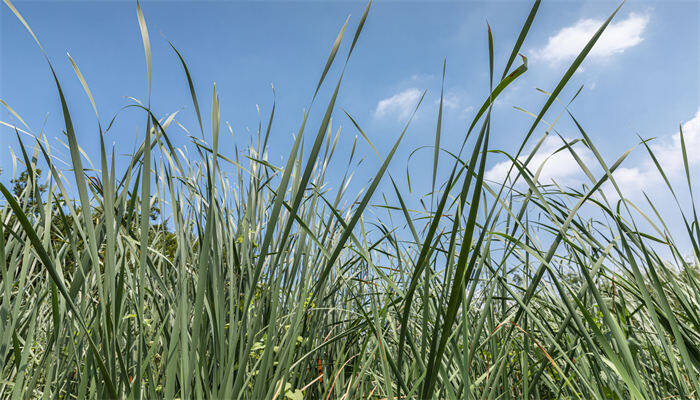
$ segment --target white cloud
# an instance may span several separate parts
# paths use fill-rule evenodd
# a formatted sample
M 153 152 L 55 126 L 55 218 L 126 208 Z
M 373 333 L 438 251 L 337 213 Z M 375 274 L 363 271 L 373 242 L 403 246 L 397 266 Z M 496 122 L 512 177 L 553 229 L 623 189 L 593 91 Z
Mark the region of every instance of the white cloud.
M 435 79 L 437 77 L 433 74 L 427 73 L 416 73 L 411 76 L 411 81 L 417 81 L 424 82 L 426 81 Z
M 460 97 L 455 94 L 448 94 L 443 97 L 443 105 L 445 109 L 453 109 L 451 110 L 459 109 L 461 104 L 461 100 Z M 439 98 L 435 101 L 437 105 L 438 103 L 439 105 L 440 99 Z
M 533 174 L 537 174 L 540 169 L 538 181 L 543 184 L 550 184 L 554 181 L 563 185 L 571 185 L 582 181 L 585 176 L 578 164 L 567 148 L 557 152 L 556 151 L 564 146 L 564 143 L 560 137 L 553 135 L 549 135 L 544 141 L 536 153 L 532 158 L 528 164 L 528 168 Z M 511 165 L 510 160 L 497 163 L 485 173 L 486 179 L 499 183 L 503 182 Z M 575 143 L 572 147 L 581 160 L 587 165 L 592 165 L 595 161 L 592 152 L 579 143 Z M 519 162 L 524 162 L 532 150 L 519 158 Z M 511 174 L 511 179 L 517 174 L 517 170 Z M 565 139 L 570 143 L 572 139 Z
M 547 137 L 528 165 L 529 170 L 535 174 L 540 167 L 542 168 L 538 181 L 543 184 L 555 182 L 563 186 L 573 186 L 584 183 L 590 186 L 590 182 L 568 150 L 564 150 L 554 154 L 556 150 L 562 147 L 563 143 L 559 137 L 551 135 Z M 640 198 L 642 191 L 649 193 L 662 188 L 665 184 L 654 163 L 642 148 L 644 155 L 643 161 L 633 166 L 622 165 L 615 170 L 613 176 L 621 191 L 625 197 Z M 680 133 L 677 133 L 656 138 L 649 145 L 668 178 L 672 182 L 685 178 Z M 692 118 L 682 125 L 689 166 L 698 174 L 697 168 L 700 164 L 700 153 L 694 150 L 700 148 L 700 107 Z M 591 151 L 578 143 L 572 147 L 583 162 L 592 172 L 596 179 L 601 178 L 603 172 Z M 496 164 L 484 174 L 486 179 L 498 183 L 503 182 L 511 165 L 510 159 Z M 618 194 L 609 182 L 602 187 L 607 197 L 617 198 Z M 531 151 L 518 158 L 522 163 Z M 521 177 L 519 185 L 525 184 Z
M 473 106 L 466 103 L 464 94 L 453 93 L 447 92 L 443 97 L 443 107 L 445 111 L 455 112 L 451 115 L 454 115 L 461 119 L 465 118 L 474 108 Z M 436 108 L 439 106 L 440 102 L 439 96 L 434 102 Z
M 579 54 L 586 44 L 605 21 L 593 19 L 583 19 L 578 21 L 573 25 L 562 29 L 553 36 L 549 37 L 547 44 L 543 48 L 535 50 L 531 54 L 533 58 L 545 61 L 555 65 L 567 60 L 572 59 Z M 632 13 L 625 19 L 609 24 L 589 54 L 589 58 L 601 60 L 623 52 L 627 49 L 637 45 L 643 41 L 642 35 L 649 21 L 649 16 Z
M 651 146 L 664 169 L 677 173 L 683 168 L 681 141 L 680 132 L 673 135 L 670 140 L 662 141 L 662 142 Z M 700 107 L 693 118 L 682 125 L 682 128 L 689 165 L 695 165 L 700 163 L 700 152 L 696 151 L 700 146 Z
M 416 88 L 410 88 L 387 98 L 379 101 L 376 107 L 374 114 L 375 117 L 380 118 L 390 115 L 400 119 L 404 119 L 408 118 L 415 107 L 416 106 L 421 94 L 420 90 Z
M 622 167 L 613 173 L 615 179 L 624 195 L 631 195 L 640 194 L 642 190 L 647 191 L 665 184 L 657 168 L 651 159 L 647 158 L 641 165 L 629 168 Z M 672 181 L 684 177 L 685 171 L 681 144 L 680 131 L 668 137 L 662 137 L 651 142 L 650 147 L 667 177 Z M 700 164 L 700 153 L 694 150 L 700 148 L 700 107 L 693 118 L 686 122 L 682 126 L 689 167 L 692 168 Z M 611 186 L 608 190 L 614 190 Z
M 650 189 L 656 187 L 661 183 L 661 179 L 657 172 L 648 168 L 636 166 L 638 167 L 619 167 L 613 174 L 615 182 L 622 193 L 626 197 L 632 197 L 636 198 L 644 192 L 650 192 Z M 603 191 L 609 199 L 618 199 L 619 195 L 617 191 L 609 181 L 602 186 Z

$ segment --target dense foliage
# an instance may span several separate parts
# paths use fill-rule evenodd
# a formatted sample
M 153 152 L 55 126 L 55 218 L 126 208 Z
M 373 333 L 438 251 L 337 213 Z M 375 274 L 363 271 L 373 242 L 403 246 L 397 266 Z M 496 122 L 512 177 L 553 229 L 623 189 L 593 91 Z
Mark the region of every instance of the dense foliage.
M 700 236 L 695 210 L 681 209 L 692 255 L 682 254 L 660 214 L 648 216 L 628 200 L 609 200 L 601 188 L 615 183 L 612 174 L 628 154 L 608 164 L 599 156 L 600 177 L 581 164 L 591 182 L 578 190 L 540 184 L 523 148 L 541 129 L 544 117 L 613 16 L 608 19 L 568 69 L 524 133 L 507 182 L 485 181 L 493 101 L 527 70 L 527 60 L 515 68 L 517 56 L 540 4 L 537 0 L 525 22 L 502 75 L 490 68 L 491 90 L 465 132 L 462 152 L 443 152 L 440 148 L 442 100 L 435 135 L 433 201 L 422 211 L 410 210 L 397 184 L 384 196 L 384 205 L 370 203 L 394 155 L 406 131 L 402 132 L 367 187 L 356 193 L 347 192 L 350 169 L 340 183 L 327 183 L 326 173 L 337 166 L 337 136 L 329 129 L 343 75 L 338 78 L 320 124 L 310 134 L 305 113 L 283 166 L 271 164 L 266 153 L 274 113 L 249 146 L 231 158 L 220 154 L 220 115 L 216 90 L 211 102 L 210 126 L 207 130 L 184 58 L 184 84 L 190 89 L 201 138 L 191 136 L 195 150 L 187 155 L 172 146 L 167 134 L 176 114 L 158 121 L 147 107 L 141 107 L 149 122 L 141 146 L 123 171 L 116 167 L 114 154 L 104 147 L 102 128 L 99 168 L 94 176 L 87 175 L 66 100 L 56 77 L 72 167 L 60 169 L 43 135 L 21 145 L 21 160 L 27 170 L 13 181 L 15 191 L 0 186 L 4 200 L 0 208 L 0 398 L 236 398 L 240 399 L 463 398 L 476 399 L 521 398 L 638 399 L 697 398 L 700 386 L 700 296 L 698 264 Z M 314 91 L 314 102 L 335 60 L 346 29 L 342 27 Z M 150 46 L 145 19 L 138 10 L 150 80 Z M 355 31 L 345 64 L 356 45 L 369 11 L 369 4 Z M 580 142 L 599 154 L 579 122 Z M 449 175 L 437 174 L 438 161 L 449 166 Z M 95 106 L 86 82 L 74 62 L 74 69 Z M 562 141 L 561 151 L 576 153 L 571 142 Z M 369 141 L 357 120 L 352 125 Z M 370 208 L 388 218 L 370 217 Z M 15 7 L 5 1 L 29 30 Z M 494 60 L 489 30 L 489 59 Z

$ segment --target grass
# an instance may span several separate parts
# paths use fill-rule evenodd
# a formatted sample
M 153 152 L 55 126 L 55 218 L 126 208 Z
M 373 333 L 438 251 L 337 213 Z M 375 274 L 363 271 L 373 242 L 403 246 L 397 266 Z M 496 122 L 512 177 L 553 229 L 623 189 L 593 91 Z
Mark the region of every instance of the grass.
M 347 192 L 351 169 L 337 185 L 326 182 L 327 171 L 337 166 L 337 137 L 329 130 L 343 75 L 369 13 L 370 4 L 357 24 L 347 56 L 337 61 L 347 24 L 342 27 L 323 69 L 310 106 L 326 108 L 319 126 L 308 127 L 305 113 L 283 165 L 271 165 L 266 156 L 275 109 L 247 148 L 228 158 L 219 152 L 221 133 L 218 97 L 214 88 L 210 111 L 200 107 L 185 60 L 174 48 L 185 72 L 183 83 L 190 89 L 201 137 L 190 136 L 195 150 L 187 155 L 173 147 L 167 133 L 177 115 L 158 120 L 147 105 L 134 104 L 148 120 L 143 142 L 126 167 L 119 169 L 103 138 L 112 124 L 100 125 L 100 162 L 96 177 L 86 176 L 68 107 L 55 74 L 72 166 L 62 170 L 43 134 L 22 143 L 23 125 L 15 127 L 27 175 L 15 194 L 1 184 L 0 237 L 0 398 L 232 398 L 239 399 L 464 398 L 689 399 L 699 397 L 700 348 L 699 230 L 696 209 L 678 206 L 693 256 L 686 259 L 660 213 L 645 214 L 621 194 L 612 174 L 630 152 L 608 164 L 566 106 L 560 117 L 571 118 L 579 130 L 581 142 L 596 155 L 599 166 L 579 165 L 591 182 L 579 189 L 539 184 L 538 171 L 527 165 L 536 151 L 526 155 L 525 147 L 546 124 L 544 137 L 557 132 L 543 119 L 615 13 L 600 28 L 560 80 L 525 133 L 505 183 L 484 180 L 490 149 L 492 104 L 505 89 L 527 71 L 527 60 L 513 67 L 540 4 L 536 0 L 500 77 L 494 69 L 492 36 L 488 29 L 491 89 L 466 132 L 462 149 L 456 154 L 440 148 L 442 100 L 438 109 L 432 168 L 432 206 L 421 213 L 406 208 L 406 197 L 386 172 L 407 129 L 402 132 L 367 187 L 357 193 Z M 332 64 L 344 63 L 328 103 L 317 106 L 319 89 L 328 82 Z M 139 7 L 137 14 L 144 45 L 150 87 L 150 42 L 145 18 Z M 394 183 L 382 206 L 370 204 L 383 180 Z M 643 143 L 675 199 L 676 194 L 651 149 Z M 101 121 L 87 83 L 71 58 L 72 65 Z M 607 198 L 602 184 L 612 185 L 621 201 Z M 683 143 L 686 177 L 691 198 L 693 187 Z M 387 212 L 391 218 L 378 220 L 369 216 L 370 210 Z M 167 214 L 168 223 L 155 223 L 154 209 Z M 562 140 L 561 150 L 577 155 L 572 143 Z M 19 10 L 4 1 L 31 33 Z M 47 170 L 46 187 L 40 180 L 39 167 Z M 357 120 L 350 118 L 355 128 L 369 141 Z M 438 174 L 438 165 L 449 166 L 449 175 Z

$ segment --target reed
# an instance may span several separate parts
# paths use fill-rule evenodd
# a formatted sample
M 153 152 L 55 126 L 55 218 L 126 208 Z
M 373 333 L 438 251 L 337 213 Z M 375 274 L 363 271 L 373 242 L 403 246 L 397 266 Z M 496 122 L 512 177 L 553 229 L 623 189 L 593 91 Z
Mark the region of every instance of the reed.
M 338 114 L 335 105 L 344 74 L 331 78 L 331 65 L 341 62 L 344 73 L 370 11 L 369 4 L 356 26 L 347 55 L 338 52 L 347 35 L 344 24 L 325 62 L 309 108 L 325 110 L 318 126 L 307 126 L 308 112 L 302 116 L 284 163 L 275 165 L 267 159 L 275 108 L 249 145 L 228 158 L 218 150 L 229 138 L 220 125 L 219 101 L 214 87 L 210 108 L 201 108 L 184 58 L 173 48 L 184 71 L 182 85 L 189 88 L 197 118 L 188 157 L 167 136 L 178 117 L 156 118 L 148 105 L 132 104 L 148 120 L 141 144 L 125 167 L 118 168 L 103 139 L 113 125 L 99 115 L 87 83 L 75 62 L 70 60 L 100 123 L 100 158 L 96 176 L 88 176 L 58 76 L 54 75 L 63 113 L 71 166 L 62 169 L 45 137 L 19 135 L 29 128 L 18 123 L 16 130 L 26 174 L 15 192 L 0 184 L 3 201 L 0 205 L 0 398 L 123 398 L 320 399 L 387 398 L 497 399 L 506 398 L 649 399 L 698 397 L 700 364 L 699 226 L 695 208 L 679 207 L 693 256 L 686 259 L 660 213 L 646 215 L 620 192 L 612 174 L 630 152 L 607 164 L 567 107 L 560 117 L 574 120 L 582 143 L 597 156 L 597 168 L 579 163 L 590 182 L 578 190 L 540 183 L 527 143 L 543 143 L 544 118 L 615 13 L 608 18 L 558 82 L 522 137 L 506 182 L 491 182 L 483 179 L 491 148 L 492 105 L 502 92 L 527 71 L 527 60 L 516 57 L 540 6 L 536 0 L 502 72 L 494 71 L 492 39 L 488 30 L 491 90 L 464 133 L 464 145 L 458 154 L 441 148 L 442 99 L 438 108 L 435 135 L 431 208 L 420 212 L 407 208 L 408 195 L 393 184 L 382 205 L 374 205 L 380 181 L 393 181 L 386 171 L 407 129 L 403 129 L 366 188 L 349 193 L 350 167 L 339 185 L 326 182 L 327 171 L 340 165 L 330 118 Z M 150 91 L 150 42 L 145 18 L 139 7 L 137 14 L 144 45 Z M 621 200 L 607 198 L 602 185 L 612 185 Z M 334 85 L 329 99 L 317 97 L 323 85 Z M 32 30 L 9 0 L 3 0 L 27 29 Z M 572 143 L 562 139 L 561 151 L 577 155 Z M 377 220 L 369 210 L 391 213 L 392 219 Z M 683 142 L 688 192 L 693 189 Z M 370 141 L 357 120 L 350 118 L 362 137 Z M 448 166 L 449 174 L 438 174 L 438 165 Z M 656 163 L 652 149 L 643 145 Z

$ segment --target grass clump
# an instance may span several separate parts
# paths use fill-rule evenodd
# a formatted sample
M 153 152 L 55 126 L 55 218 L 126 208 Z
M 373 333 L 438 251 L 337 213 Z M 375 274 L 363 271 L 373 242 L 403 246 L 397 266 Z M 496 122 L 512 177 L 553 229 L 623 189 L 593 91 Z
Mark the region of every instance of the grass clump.
M 244 399 L 458 398 L 481 399 L 512 398 L 650 399 L 698 397 L 700 358 L 699 230 L 697 214 L 680 208 L 694 258 L 686 260 L 660 215 L 650 218 L 618 192 L 619 202 L 606 198 L 603 184 L 615 186 L 613 175 L 628 153 L 608 165 L 599 155 L 600 177 L 580 163 L 591 183 L 578 190 L 540 184 L 531 166 L 524 150 L 550 108 L 615 14 L 603 24 L 557 84 L 525 133 L 505 183 L 483 179 L 489 154 L 493 102 L 527 70 L 527 59 L 515 67 L 518 53 L 540 5 L 536 0 L 501 75 L 494 71 L 492 39 L 488 30 L 491 89 L 466 132 L 461 152 L 448 154 L 440 148 L 442 101 L 439 107 L 435 139 L 432 188 L 433 206 L 421 215 L 407 208 L 404 195 L 395 183 L 383 208 L 400 221 L 394 224 L 369 217 L 370 204 L 407 129 L 401 133 L 368 186 L 357 193 L 347 192 L 350 170 L 338 185 L 327 185 L 326 176 L 338 151 L 330 126 L 343 74 L 338 77 L 319 126 L 310 129 L 305 112 L 283 165 L 273 165 L 266 156 L 275 108 L 265 129 L 260 129 L 249 147 L 228 158 L 219 152 L 221 133 L 218 97 L 214 89 L 210 110 L 201 109 L 184 58 L 175 50 L 183 68 L 202 137 L 190 137 L 195 150 L 187 155 L 173 146 L 167 134 L 177 115 L 157 120 L 148 105 L 133 104 L 148 120 L 143 140 L 125 168 L 119 169 L 103 138 L 112 125 L 100 126 L 100 159 L 96 177 L 86 174 L 67 104 L 56 76 L 72 166 L 60 169 L 44 135 L 24 143 L 16 126 L 25 174 L 17 178 L 14 192 L 1 184 L 0 237 L 0 398 L 227 398 Z M 341 28 L 313 93 L 312 107 L 333 63 L 348 63 L 368 15 L 369 4 L 356 27 L 347 57 L 336 60 L 347 26 Z M 137 14 L 146 53 L 150 89 L 150 43 L 145 19 L 139 7 Z M 448 175 L 437 174 L 439 155 L 451 155 Z M 598 156 L 595 146 L 569 110 L 585 145 Z M 87 83 L 71 58 L 76 73 L 98 114 Z M 563 141 L 561 150 L 577 155 L 572 143 Z M 20 20 L 31 31 L 16 7 L 4 0 Z M 78 197 L 65 185 L 74 181 Z M 690 192 L 692 182 L 685 162 Z

